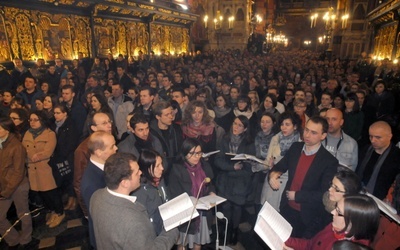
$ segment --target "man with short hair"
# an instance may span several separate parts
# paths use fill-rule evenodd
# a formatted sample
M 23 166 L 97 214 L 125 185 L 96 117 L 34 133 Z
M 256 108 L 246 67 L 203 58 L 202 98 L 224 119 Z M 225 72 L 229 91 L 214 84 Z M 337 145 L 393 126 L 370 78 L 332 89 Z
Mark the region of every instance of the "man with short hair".
M 20 85 L 24 83 L 24 81 L 25 77 L 30 75 L 32 77 L 28 69 L 23 64 L 22 60 L 19 58 L 14 58 L 13 62 L 14 64 L 14 68 L 11 72 L 10 74 L 12 83 L 12 90 L 16 90 L 19 84 Z
M 279 176 L 289 170 L 288 182 L 282 195 L 280 207 L 280 214 L 293 226 L 292 237 L 307 238 L 311 238 L 325 227 L 331 220 L 331 215 L 325 211 L 322 201 L 323 194 L 329 189 L 329 184 L 337 170 L 338 162 L 324 147 L 321 147 L 321 143 L 326 137 L 328 129 L 328 123 L 324 118 L 316 116 L 311 118 L 307 123 L 303 134 L 304 142 L 294 142 L 285 155 L 273 168 L 269 175 L 269 183 L 272 188 L 276 190 L 280 188 L 280 183 Z
M 166 158 L 168 164 L 163 164 L 169 167 L 164 171 L 167 171 L 177 159 L 178 155 L 180 154 L 181 144 L 183 140 L 181 127 L 173 123 L 173 109 L 170 103 L 164 101 L 160 101 L 153 105 L 153 113 L 156 119 L 153 120 L 150 125 L 151 129 L 151 134 L 158 138 L 161 143 L 163 150 L 163 154 Z
M 394 181 L 396 176 L 400 173 L 400 149 L 395 146 L 391 141 L 392 135 L 392 131 L 390 125 L 383 121 L 378 121 L 369 126 L 369 136 L 371 144 L 365 147 L 361 152 L 359 158 L 360 160 L 356 172 L 360 177 L 368 192 L 374 195 L 378 198 L 382 200 L 386 197 L 390 188 Z
M 24 84 L 25 88 L 24 90 L 17 94 L 17 96 L 21 97 L 29 108 L 29 109 L 34 110 L 36 110 L 36 100 L 41 97 L 45 94 L 40 90 L 36 88 L 37 84 L 37 79 L 36 79 L 32 76 L 29 75 L 25 77 L 25 79 Z
M 120 139 L 123 133 L 126 132 L 126 121 L 125 123 L 126 116 L 134 110 L 134 105 L 133 107 L 132 99 L 124 94 L 124 90 L 122 84 L 120 83 L 114 83 L 112 86 L 112 95 L 108 100 L 108 104 L 110 108 L 113 112 L 115 124 L 117 128 L 118 132 L 118 136 L 117 134 L 118 139 Z
M 159 97 L 163 100 L 166 101 L 170 101 L 171 99 L 172 84 L 171 77 L 168 75 L 164 75 L 162 78 L 161 83 L 162 87 L 158 92 Z
M 118 144 L 119 152 L 123 152 L 130 153 L 138 157 L 143 149 L 152 149 L 156 151 L 164 157 L 163 149 L 159 140 L 159 139 L 150 133 L 149 123 L 145 116 L 141 114 L 134 114 L 130 121 L 131 133 L 122 141 Z M 163 165 L 167 167 L 167 164 Z
M 76 98 L 75 97 L 75 93 L 74 86 L 67 84 L 62 87 L 61 91 L 63 102 L 66 106 L 68 109 L 70 114 L 69 115 L 73 121 L 78 132 L 78 139 L 82 134 L 85 121 L 85 117 L 87 116 L 86 110 L 80 101 Z
M 104 178 L 104 165 L 106 161 L 111 155 L 115 154 L 118 148 L 115 144 L 115 140 L 113 136 L 109 133 L 102 131 L 94 132 L 90 137 L 88 143 L 88 148 L 90 155 L 90 160 L 87 167 L 84 172 L 82 179 L 81 186 L 81 193 L 85 204 L 89 209 L 90 200 L 94 192 L 99 189 L 104 188 L 106 185 Z M 93 223 L 89 212 L 89 228 L 90 244 L 96 249 L 96 243 L 94 235 L 93 227 Z
M 76 149 L 74 153 L 74 177 L 73 184 L 77 199 L 84 215 L 86 218 L 88 215 L 88 208 L 86 207 L 81 194 L 81 185 L 82 177 L 90 159 L 90 155 L 88 147 L 88 143 L 91 137 L 87 137 L 86 139 L 82 141 Z M 90 132 L 101 132 L 99 131 L 105 132 L 111 135 L 112 133 L 112 123 L 109 116 L 105 113 L 99 112 L 95 113 L 90 121 Z
M 342 127 L 344 123 L 343 115 L 342 111 L 336 108 L 330 108 L 326 113 L 325 117 L 329 125 L 327 136 L 322 142 L 322 144 L 334 157 L 338 159 L 339 163 L 353 170 L 353 172 L 356 168 L 358 163 L 358 146 L 356 141 L 348 135 L 343 132 Z
M 122 65 L 118 65 L 116 69 L 117 69 L 117 74 L 116 76 L 118 81 L 121 85 L 122 86 L 123 92 L 127 92 L 129 88 L 129 87 L 133 85 L 131 78 L 126 74 L 125 69 Z
M 176 242 L 178 238 L 179 233 L 177 229 L 173 229 L 167 232 L 164 229 L 161 234 L 157 236 L 153 226 L 150 221 L 145 207 L 136 201 L 136 197 L 128 195 L 140 187 L 140 177 L 142 173 L 137 162 L 137 158 L 132 155 L 124 153 L 117 153 L 106 160 L 104 167 L 104 176 L 107 187 L 99 190 L 94 193 L 90 203 L 90 212 L 92 216 L 95 236 L 98 249 L 137 249 L 166 250 L 171 249 Z
M 147 84 L 140 89 L 139 93 L 140 105 L 135 109 L 135 113 L 140 113 L 144 115 L 148 118 L 149 122 L 152 118 L 152 107 L 155 96 L 155 90 L 149 86 Z

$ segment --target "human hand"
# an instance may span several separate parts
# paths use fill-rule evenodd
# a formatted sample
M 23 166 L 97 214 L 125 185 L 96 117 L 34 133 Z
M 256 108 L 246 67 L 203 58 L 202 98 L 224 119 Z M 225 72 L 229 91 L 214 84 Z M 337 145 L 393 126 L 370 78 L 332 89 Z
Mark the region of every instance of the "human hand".
M 283 250 L 295 250 L 293 248 L 289 247 L 284 244 L 283 246 Z
M 295 200 L 295 195 L 296 191 L 286 191 L 286 196 L 288 200 Z
M 272 189 L 277 190 L 280 188 L 280 184 L 281 184 L 279 180 L 279 176 L 280 178 L 281 173 L 274 171 L 272 171 L 269 176 L 269 183 Z
M 33 155 L 31 159 L 32 162 L 36 162 L 40 161 L 40 158 L 41 154 L 39 153 L 37 153 Z
M 238 162 L 234 164 L 234 169 L 237 170 L 241 170 L 243 166 L 241 162 Z

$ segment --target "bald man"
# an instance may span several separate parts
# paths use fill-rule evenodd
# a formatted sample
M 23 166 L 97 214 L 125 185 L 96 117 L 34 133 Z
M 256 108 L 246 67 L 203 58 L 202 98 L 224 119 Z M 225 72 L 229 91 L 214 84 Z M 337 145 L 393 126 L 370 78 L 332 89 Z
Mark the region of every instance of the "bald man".
M 392 134 L 391 128 L 387 122 L 379 121 L 372 124 L 369 129 L 369 136 L 371 144 L 364 149 L 359 156 L 360 161 L 357 168 L 357 173 L 360 177 L 368 192 L 371 193 L 380 199 L 384 199 L 386 196 L 390 187 L 395 179 L 396 175 L 400 173 L 400 149 L 398 148 L 391 142 Z
M 330 108 L 326 113 L 325 117 L 329 125 L 328 130 L 327 137 L 322 141 L 322 145 L 339 161 L 339 163 L 355 171 L 358 164 L 358 146 L 356 141 L 348 135 L 343 132 L 342 127 L 345 122 L 343 118 L 343 112 L 336 108 Z

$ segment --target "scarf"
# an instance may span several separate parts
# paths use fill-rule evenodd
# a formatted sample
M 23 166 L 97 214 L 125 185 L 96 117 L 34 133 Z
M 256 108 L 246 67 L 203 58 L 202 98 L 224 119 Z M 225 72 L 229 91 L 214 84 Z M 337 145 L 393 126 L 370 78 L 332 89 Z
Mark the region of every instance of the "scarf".
M 191 195 L 195 197 L 196 197 L 200 190 L 201 183 L 203 182 L 206 177 L 206 175 L 202 167 L 201 161 L 194 165 L 191 165 L 187 162 L 183 163 L 186 168 L 189 174 L 191 181 L 192 184 L 191 189 Z M 199 197 L 202 197 L 204 193 L 204 183 L 203 185 L 203 189 L 201 192 Z
M 251 110 L 240 111 L 238 108 L 235 108 L 234 111 L 233 111 L 236 117 L 240 115 L 244 115 L 245 116 L 249 119 L 252 117 L 253 113 Z
M 332 225 L 332 230 L 335 238 L 338 240 L 348 240 L 353 241 L 354 237 L 355 236 L 350 237 L 346 237 L 346 234 L 349 232 L 339 232 L 334 229 Z
M 368 182 L 369 183 L 364 183 L 368 192 L 373 193 L 375 186 L 377 178 L 383 163 L 391 150 L 392 144 L 390 144 L 388 148 L 380 155 L 373 169 L 373 172 Z M 356 172 L 358 173 L 361 177 L 369 160 L 374 150 L 372 146 L 372 144 L 368 149 L 364 158 L 360 166 L 360 170 Z
M 66 119 L 61 120 L 63 121 L 55 121 L 56 126 L 55 131 L 58 135 L 58 131 L 61 126 L 65 123 Z
M 153 186 L 158 187 L 160 183 L 161 179 L 162 178 L 153 177 L 152 184 Z
M 281 156 L 284 156 L 288 150 L 294 142 L 299 141 L 300 135 L 297 130 L 294 133 L 288 136 L 284 136 L 281 131 L 280 133 L 279 131 L 279 144 L 281 152 Z
M 135 140 L 136 138 L 135 145 L 135 146 L 139 153 L 144 149 L 152 149 L 152 141 L 150 136 L 149 134 L 148 140 L 143 140 L 138 137 L 134 134 Z
M 225 107 L 221 107 L 221 108 L 216 106 L 215 108 L 214 106 L 214 111 L 216 115 L 217 118 L 220 118 L 224 116 L 230 112 L 231 110 L 231 108 Z
M 256 136 L 255 140 L 256 150 L 257 154 L 256 155 L 257 158 L 264 159 L 266 158 L 270 143 L 274 134 L 271 130 L 269 134 L 265 134 L 263 131 L 259 131 Z
M 207 143 L 212 140 L 212 136 L 214 131 L 215 126 L 214 123 L 206 124 L 202 123 L 201 125 L 197 126 L 196 127 L 193 123 L 189 123 L 189 124 L 182 126 L 182 131 L 185 136 L 191 138 L 195 138 L 200 139 L 205 143 Z
M 230 137 L 229 148 L 230 153 L 237 153 L 238 148 L 243 139 L 243 134 L 239 135 L 233 135 L 231 131 L 230 133 Z
M 42 126 L 37 129 L 29 128 L 28 130 L 32 135 L 34 140 L 35 139 L 45 130 L 45 127 Z

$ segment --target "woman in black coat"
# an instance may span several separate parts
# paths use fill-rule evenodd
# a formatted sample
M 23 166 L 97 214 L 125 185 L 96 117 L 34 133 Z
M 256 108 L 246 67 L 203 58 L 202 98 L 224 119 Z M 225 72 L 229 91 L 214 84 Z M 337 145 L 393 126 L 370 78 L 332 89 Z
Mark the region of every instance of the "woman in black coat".
M 54 115 L 55 121 L 52 127 L 56 134 L 57 142 L 56 147 L 50 162 L 57 185 L 64 194 L 65 192 L 68 196 L 68 201 L 64 209 L 69 210 L 74 210 L 77 204 L 73 186 L 74 152 L 78 144 L 79 137 L 78 136 L 77 130 L 72 119 L 68 115 L 68 111 L 65 105 L 56 105 L 54 108 Z
M 237 237 L 238 227 L 241 219 L 242 209 L 251 190 L 252 182 L 252 170 L 250 162 L 246 161 L 232 161 L 231 158 L 227 153 L 232 154 L 244 154 L 255 155 L 255 146 L 250 136 L 250 125 L 249 120 L 246 116 L 240 115 L 234 119 L 230 133 L 228 133 L 224 136 L 220 151 L 215 160 L 215 165 L 220 171 L 216 183 L 218 195 L 227 199 L 227 201 L 222 204 L 222 211 L 229 221 L 227 241 L 232 244 L 237 244 Z

